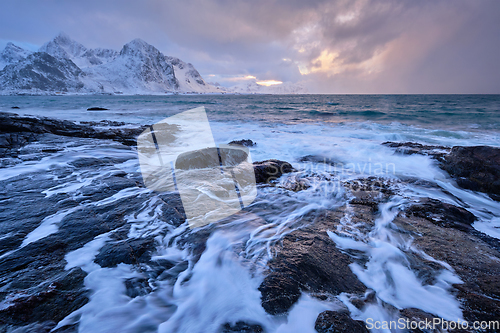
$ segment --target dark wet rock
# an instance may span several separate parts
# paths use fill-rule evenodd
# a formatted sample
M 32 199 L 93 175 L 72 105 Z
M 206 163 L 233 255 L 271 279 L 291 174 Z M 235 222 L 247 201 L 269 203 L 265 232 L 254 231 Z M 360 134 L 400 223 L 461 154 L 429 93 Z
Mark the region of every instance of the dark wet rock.
M 186 221 L 186 217 L 183 206 L 182 201 L 178 193 L 164 193 L 157 196 L 162 200 L 160 201 L 164 204 L 161 206 L 161 210 L 162 216 L 164 221 L 166 221 L 175 227 L 179 227 L 181 225 Z
M 20 148 L 29 143 L 33 142 L 37 140 L 39 135 L 27 132 L 16 132 L 14 133 L 0 133 L 0 157 L 11 156 L 18 156 L 19 152 L 19 148 Z
M 294 171 L 294 169 L 290 163 L 283 161 L 272 159 L 264 161 L 258 162 L 253 163 L 254 167 L 256 182 L 259 183 L 266 183 L 268 184 L 282 176 L 285 173 L 289 173 Z
M 452 148 L 450 154 L 444 157 L 440 167 L 446 171 L 455 178 L 459 186 L 470 190 L 479 191 L 490 194 L 493 199 L 500 201 L 500 148 L 484 146 L 463 147 L 457 146 Z
M 287 312 L 300 296 L 302 291 L 317 293 L 327 293 L 333 295 L 337 295 L 343 292 L 364 292 L 365 287 L 352 272 L 348 265 L 352 262 L 348 255 L 341 252 L 327 234 L 326 230 L 333 229 L 340 218 L 336 215 L 330 215 L 321 218 L 311 225 L 292 232 L 283 238 L 281 244 L 276 246 L 277 255 L 268 262 L 268 273 L 259 288 L 262 295 L 262 306 L 269 314 L 279 314 Z
M 344 312 L 324 311 L 317 318 L 315 324 L 315 330 L 319 333 L 360 333 L 369 332 L 364 322 L 360 321 L 353 320 L 350 316 L 348 312 Z
M 44 153 L 54 153 L 59 152 L 64 150 L 61 148 L 46 148 L 41 150 Z
M 304 162 L 321 163 L 333 166 L 337 165 L 335 164 L 337 163 L 330 158 L 324 156 L 312 155 L 308 155 L 301 157 L 299 160 L 299 162 Z
M 127 124 L 124 122 L 115 121 L 107 120 L 102 120 L 98 122 L 94 121 L 80 121 L 80 124 L 82 124 L 94 126 L 113 126 L 117 127 L 118 126 L 123 126 Z
M 439 226 L 447 228 L 454 228 L 459 230 L 468 232 L 473 230 L 472 224 L 478 219 L 474 215 L 465 209 L 433 199 L 426 198 L 420 203 L 412 206 L 407 209 L 407 213 L 411 215 L 426 219 L 431 222 Z
M 466 189 L 487 193 L 493 200 L 500 201 L 500 148 L 487 146 L 468 146 L 470 147 L 457 146 L 450 148 L 439 146 L 431 146 L 410 142 L 396 143 L 398 142 L 384 142 L 383 145 L 396 148 L 396 152 L 407 154 L 418 154 L 431 156 L 439 162 L 439 166 L 453 177 L 459 186 Z
M 116 267 L 119 263 L 132 264 L 137 264 L 147 262 L 151 259 L 151 254 L 154 249 L 155 242 L 153 238 L 147 238 L 131 239 L 109 242 L 104 246 L 96 257 L 94 261 L 102 267 Z
M 361 178 L 343 182 L 343 186 L 348 190 L 352 198 L 349 202 L 352 205 L 362 205 L 370 207 L 373 212 L 377 212 L 379 204 L 388 200 L 390 196 L 395 193 L 391 187 L 391 181 L 386 179 L 375 177 L 368 177 L 366 178 Z
M 132 279 L 128 279 L 124 282 L 126 289 L 126 295 L 132 298 L 149 294 L 152 290 L 152 289 L 149 285 L 148 280 L 144 278 L 130 278 Z
M 53 282 L 39 282 L 44 281 L 43 276 L 33 276 L 33 287 L 22 292 L 17 293 L 12 292 L 8 295 L 10 299 L 5 307 L 0 310 L 0 323 L 11 325 L 21 325 L 30 322 L 59 321 L 88 302 L 88 294 L 83 285 L 83 280 L 85 273 L 78 268 L 67 272 L 63 272 L 55 278 Z M 9 288 L 16 288 L 14 285 Z
M 91 126 L 82 124 L 77 124 L 73 122 L 44 117 L 22 116 L 12 113 L 6 113 L 4 112 L 0 114 L 0 133 L 7 133 L 26 132 L 36 134 L 50 133 L 63 136 L 102 139 L 110 139 L 130 146 L 136 144 L 137 136 L 145 130 L 148 126 L 138 126 L 134 128 L 95 128 Z
M 222 166 L 235 166 L 247 160 L 248 156 L 248 153 L 242 149 L 232 148 L 217 148 L 207 148 L 183 153 L 178 156 L 175 162 L 175 168 L 181 170 L 199 169 L 208 168 L 214 168 L 218 169 Z
M 249 324 L 242 321 L 239 321 L 234 324 L 227 323 L 223 325 L 220 331 L 220 333 L 263 333 L 264 331 L 261 325 L 257 324 Z
M 272 272 L 264 279 L 263 283 L 258 287 L 262 295 L 262 305 L 266 312 L 275 315 L 285 313 L 297 302 L 301 295 L 300 283 L 294 278 L 285 273 L 285 274 L 278 272 Z
M 436 317 L 431 314 L 415 308 L 408 308 L 400 311 L 400 317 L 410 324 L 407 326 L 411 328 L 411 322 L 419 323 L 421 322 L 432 323 Z M 424 330 L 418 328 L 412 328 L 410 332 L 421 333 L 440 333 L 444 331 L 444 329 L 436 324 L 435 329 L 430 329 L 428 328 Z
M 90 107 L 86 109 L 88 110 L 86 111 L 104 111 L 108 110 L 107 108 L 99 107 Z
M 419 143 L 411 142 L 392 142 L 388 141 L 381 144 L 392 148 L 396 148 L 396 153 L 408 155 L 418 154 L 425 155 L 429 155 L 435 157 L 441 157 L 450 152 L 450 148 L 442 146 L 434 145 L 424 145 Z
M 318 179 L 314 177 L 302 177 L 298 175 L 291 175 L 293 176 L 289 177 L 284 181 L 279 183 L 277 186 L 288 190 L 296 192 L 300 191 L 305 190 L 313 186 L 319 179 Z
M 465 222 L 470 219 L 469 214 L 465 213 L 459 209 L 445 209 L 443 214 L 442 208 L 438 205 L 439 224 L 427 216 L 433 216 L 435 209 L 431 202 L 429 214 L 421 211 L 427 206 L 418 204 L 417 215 L 407 214 L 401 214 L 394 220 L 394 224 L 411 235 L 413 239 L 413 245 L 437 260 L 443 261 L 450 265 L 464 283 L 454 285 L 456 296 L 462 304 L 464 319 L 470 322 L 486 320 L 497 320 L 500 316 L 500 250 L 493 247 L 475 232 L 464 232 L 461 224 L 455 229 L 456 217 L 466 217 Z M 420 261 L 419 267 L 413 266 L 411 268 L 418 269 L 419 275 L 423 271 L 436 271 L 437 267 L 433 267 L 424 261 Z
M 16 106 L 12 106 L 11 109 L 20 109 L 20 107 Z
M 0 301 L 10 300 L 11 305 L 0 311 L 0 330 L 28 327 L 36 322 L 59 321 L 83 305 L 87 302 L 88 292 L 82 283 L 86 274 L 79 268 L 65 270 L 66 262 L 65 255 L 69 252 L 80 248 L 99 235 L 124 228 L 127 223 L 125 217 L 139 210 L 143 202 L 142 198 L 124 198 L 107 205 L 82 207 L 64 217 L 57 225 L 59 229 L 57 232 L 19 248 L 25 236 L 39 226 L 44 218 L 61 210 L 80 206 L 78 201 L 66 194 L 57 194 L 47 197 L 38 190 L 58 185 L 55 177 L 42 177 L 33 174 L 29 177 L 18 177 L 2 182 L 0 214 L 0 219 L 7 222 L 0 223 L 1 234 L 7 236 L 0 241 L 4 254 L 9 251 L 16 250 L 0 259 Z M 104 183 L 108 182 L 106 197 L 112 196 L 124 187 L 135 186 L 135 182 L 122 177 L 110 177 L 104 179 Z M 130 244 L 137 262 L 146 261 L 149 254 L 146 244 L 154 244 L 151 239 L 142 239 L 136 243 Z M 130 261 L 122 251 L 116 251 L 117 261 Z M 77 331 L 76 327 L 69 327 L 57 332 Z M 120 179 L 126 183 L 118 183 Z M 92 167 L 99 168 L 98 164 Z
M 18 333 L 49 333 L 56 325 L 57 324 L 53 321 L 47 321 L 39 323 L 40 322 L 38 322 L 30 324 L 25 326 L 19 327 L 10 327 L 3 331 L 1 332 Z M 56 331 L 59 332 L 61 331 Z
M 256 146 L 256 143 L 249 139 L 244 139 L 240 140 L 236 140 L 229 142 L 229 145 L 238 145 L 248 147 L 252 147 Z

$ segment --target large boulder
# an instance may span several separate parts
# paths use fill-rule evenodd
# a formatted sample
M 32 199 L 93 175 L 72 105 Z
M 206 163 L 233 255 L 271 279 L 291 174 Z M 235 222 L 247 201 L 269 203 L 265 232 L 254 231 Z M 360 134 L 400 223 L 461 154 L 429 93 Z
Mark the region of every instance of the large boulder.
M 331 311 L 325 311 L 320 314 L 317 318 L 315 324 L 315 328 L 318 333 L 367 333 L 369 332 L 364 322 L 360 321 L 353 320 L 350 316 L 348 312 L 342 311 L 337 312 Z
M 444 157 L 441 167 L 456 179 L 458 185 L 464 188 L 487 193 L 495 200 L 500 201 L 500 148 L 485 146 L 477 146 L 465 147 L 457 146 L 452 148 L 450 154 Z
M 266 183 L 268 184 L 282 176 L 285 173 L 289 173 L 294 171 L 294 169 L 289 162 L 273 159 L 257 162 L 252 163 L 254 164 L 255 178 L 257 183 Z

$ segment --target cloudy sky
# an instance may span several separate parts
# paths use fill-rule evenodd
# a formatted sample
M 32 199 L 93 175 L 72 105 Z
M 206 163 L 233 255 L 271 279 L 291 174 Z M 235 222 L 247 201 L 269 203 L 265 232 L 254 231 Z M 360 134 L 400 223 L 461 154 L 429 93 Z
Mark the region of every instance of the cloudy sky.
M 377 1 L 359 0 L 148 0 L 75 1 L 66 0 L 1 0 L 0 25 L 0 48 L 9 41 L 34 49 L 51 39 L 61 31 L 88 47 L 104 47 L 118 49 L 134 38 L 142 38 L 166 54 L 176 56 L 195 65 L 206 80 L 227 85 L 255 80 L 273 80 L 302 85 L 314 93 L 500 93 L 500 0 L 381 0 Z

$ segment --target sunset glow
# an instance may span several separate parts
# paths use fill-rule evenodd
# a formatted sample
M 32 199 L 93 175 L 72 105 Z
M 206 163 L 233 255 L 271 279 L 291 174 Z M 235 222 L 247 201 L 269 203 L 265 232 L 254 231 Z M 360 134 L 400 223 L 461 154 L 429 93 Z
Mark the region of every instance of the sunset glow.
M 282 81 L 272 80 L 264 80 L 263 81 L 259 81 L 255 82 L 259 85 L 266 86 L 278 85 L 283 83 Z

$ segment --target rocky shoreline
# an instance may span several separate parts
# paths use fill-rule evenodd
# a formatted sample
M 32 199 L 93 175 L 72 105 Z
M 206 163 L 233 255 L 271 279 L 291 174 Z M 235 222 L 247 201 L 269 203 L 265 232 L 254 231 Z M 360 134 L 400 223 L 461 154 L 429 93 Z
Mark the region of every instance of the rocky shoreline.
M 132 228 L 126 219 L 140 211 L 145 198 L 157 197 L 158 217 L 173 228 L 183 225 L 185 218 L 180 198 L 176 193 L 157 194 L 145 191 L 140 174 L 126 174 L 113 165 L 126 162 L 127 158 L 80 157 L 64 166 L 51 168 L 51 178 L 39 172 L 29 177 L 21 175 L 1 181 L 0 201 L 4 203 L 0 211 L 0 332 L 49 332 L 60 321 L 87 303 L 92 292 L 84 287 L 85 271 L 77 267 L 66 270 L 65 254 L 82 247 L 97 236 L 109 233 L 109 239 L 96 255 L 94 262 L 102 267 L 115 267 L 121 263 L 133 265 L 145 276 L 124 281 L 127 296 L 133 298 L 154 292 L 147 280 L 165 278 L 186 269 L 188 263 L 152 259 L 156 249 L 156 236 L 168 234 L 168 228 L 133 239 L 126 238 Z M 396 317 L 418 320 L 437 316 L 414 308 L 396 308 L 382 302 L 375 291 L 361 282 L 352 270 L 353 263 L 363 267 L 369 260 L 366 254 L 339 247 L 330 234 L 355 225 L 359 233 L 351 238 L 361 243 L 373 231 L 381 214 L 380 207 L 397 196 L 405 197 L 394 184 L 405 182 L 364 176 L 353 181 L 356 185 L 344 183 L 346 203 L 339 208 L 314 212 L 303 218 L 301 228 L 291 231 L 272 247 L 274 257 L 267 262 L 264 279 L 258 289 L 261 294 L 262 307 L 271 315 L 287 314 L 304 292 L 320 300 L 327 300 L 337 305 L 338 311 L 325 311 L 318 316 L 315 325 L 316 332 L 368 332 L 363 322 L 352 319 L 353 313 L 379 303 Z M 433 285 L 442 270 L 452 270 L 462 282 L 453 285 L 451 292 L 459 302 L 465 321 L 491 321 L 500 319 L 500 241 L 478 231 L 472 225 L 478 218 L 464 208 L 434 199 L 406 197 L 406 202 L 391 223 L 396 235 L 412 239 L 412 247 L 402 249 L 408 259 L 404 264 L 413 271 L 424 285 Z M 123 145 L 124 151 L 132 151 L 137 136 L 147 127 L 127 127 L 122 123 L 109 122 L 76 124 L 71 122 L 6 113 L 0 113 L 0 144 L 1 172 L 32 154 L 55 154 L 57 149 L 42 151 L 28 149 L 33 142 L 49 143 L 60 142 L 70 138 L 94 145 L 96 139 L 108 144 Z M 483 192 L 498 201 L 500 197 L 500 149 L 492 147 L 455 147 L 427 146 L 416 143 L 385 142 L 399 154 L 420 154 L 429 156 L 463 188 Z M 295 171 L 292 163 L 276 160 L 253 163 L 258 186 L 280 186 L 276 180 Z M 80 171 L 92 172 L 106 167 L 107 174 L 78 189 L 76 196 L 63 192 L 48 196 L 38 190 L 57 187 L 62 179 Z M 209 227 L 195 233 L 178 235 L 176 243 L 199 259 L 205 248 L 207 239 L 216 228 Z M 64 212 L 57 224 L 57 232 L 27 244 L 22 241 L 45 220 L 57 212 Z M 265 332 L 260 323 L 239 322 L 221 325 L 220 332 Z M 142 197 L 130 196 L 103 206 L 88 204 L 109 198 L 125 190 L 141 192 Z M 294 192 L 306 190 L 307 179 L 297 176 L 281 189 Z M 77 332 L 79 323 L 73 323 L 51 332 Z M 246 146 L 254 146 L 253 141 L 241 140 Z M 342 294 L 348 301 L 338 301 Z M 432 260 L 418 252 L 425 252 Z

